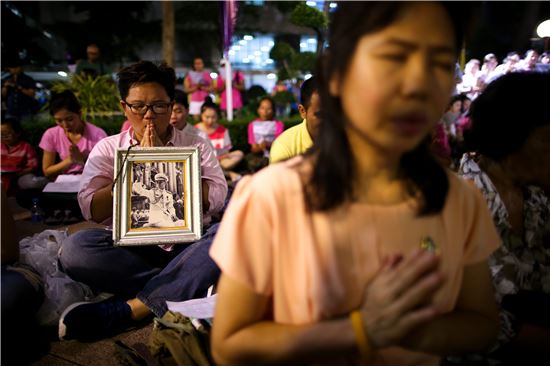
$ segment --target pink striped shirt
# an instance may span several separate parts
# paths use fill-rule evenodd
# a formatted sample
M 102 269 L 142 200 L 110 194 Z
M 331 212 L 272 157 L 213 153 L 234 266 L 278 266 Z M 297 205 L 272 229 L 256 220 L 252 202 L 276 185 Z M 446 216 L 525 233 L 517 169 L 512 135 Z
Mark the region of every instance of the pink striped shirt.
M 115 151 L 119 148 L 126 148 L 137 142 L 133 137 L 133 129 L 132 128 L 119 134 L 107 137 L 99 142 L 90 153 L 83 172 L 78 199 L 85 220 L 91 220 L 91 202 L 96 191 L 114 182 L 114 161 Z M 221 210 L 227 195 L 227 183 L 213 149 L 206 141 L 199 137 L 176 129 L 172 129 L 172 137 L 166 146 L 187 147 L 199 147 L 201 162 L 201 171 L 202 179 L 206 181 L 209 187 L 209 210 L 203 213 L 203 224 L 208 224 L 211 220 L 211 215 Z M 112 221 L 111 217 L 101 223 L 110 226 Z

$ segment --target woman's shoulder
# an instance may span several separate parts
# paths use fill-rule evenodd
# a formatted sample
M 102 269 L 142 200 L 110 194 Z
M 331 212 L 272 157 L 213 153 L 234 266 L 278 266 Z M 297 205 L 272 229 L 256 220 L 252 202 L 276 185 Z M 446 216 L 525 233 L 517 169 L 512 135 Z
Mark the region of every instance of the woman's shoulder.
M 56 137 L 64 135 L 64 131 L 61 127 L 56 125 L 45 130 L 42 136 L 42 139 L 55 139 Z
M 220 133 L 225 133 L 227 130 L 228 129 L 224 126 L 220 124 L 219 123 L 215 131 L 215 132 Z
M 302 190 L 301 169 L 305 163 L 303 157 L 299 156 L 283 162 L 270 165 L 266 167 L 254 174 L 243 177 L 238 184 L 241 188 L 252 192 L 256 192 L 260 194 L 275 200 L 295 194 L 302 194 Z
M 85 123 L 86 128 L 85 131 L 92 135 L 96 136 L 97 135 L 103 135 L 103 137 L 107 136 L 107 133 L 101 128 L 97 126 L 92 123 L 88 122 Z
M 451 170 L 447 170 L 447 175 L 449 183 L 448 200 L 449 206 L 453 209 L 460 207 L 468 207 L 477 206 L 481 202 L 485 202 L 485 201 L 479 187 L 475 183 L 475 182 L 467 177 L 461 177 Z

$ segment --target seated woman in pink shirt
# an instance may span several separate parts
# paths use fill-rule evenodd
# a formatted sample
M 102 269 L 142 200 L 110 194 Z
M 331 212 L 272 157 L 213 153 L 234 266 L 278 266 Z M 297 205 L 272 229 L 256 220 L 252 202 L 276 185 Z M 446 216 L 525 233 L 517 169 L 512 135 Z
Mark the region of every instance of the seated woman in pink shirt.
M 213 146 L 215 149 L 217 158 L 225 174 L 233 181 L 238 180 L 241 176 L 235 172 L 232 171 L 242 160 L 244 156 L 243 152 L 239 150 L 230 151 L 232 148 L 232 144 L 229 131 L 228 129 L 218 123 L 219 115 L 220 114 L 218 106 L 208 99 L 201 107 L 201 115 L 200 113 L 201 122 L 195 125 L 196 128 L 206 133 Z
M 54 120 L 57 126 L 48 129 L 44 133 L 40 142 L 39 147 L 43 149 L 42 169 L 45 176 L 50 178 L 54 178 L 61 174 L 81 174 L 89 153 L 93 147 L 102 139 L 107 136 L 104 130 L 88 122 L 83 121 L 81 117 L 81 107 L 75 95 L 70 91 L 67 90 L 60 93 L 52 95 L 50 102 L 50 113 Z M 59 155 L 59 162 L 57 158 Z
M 246 159 L 250 170 L 254 172 L 259 170 L 269 164 L 270 149 L 273 142 L 284 130 L 284 123 L 274 118 L 275 109 L 275 105 L 272 99 L 268 96 L 261 98 L 257 111 L 259 117 L 248 124 L 248 139 L 251 149 L 251 153 L 247 155 Z

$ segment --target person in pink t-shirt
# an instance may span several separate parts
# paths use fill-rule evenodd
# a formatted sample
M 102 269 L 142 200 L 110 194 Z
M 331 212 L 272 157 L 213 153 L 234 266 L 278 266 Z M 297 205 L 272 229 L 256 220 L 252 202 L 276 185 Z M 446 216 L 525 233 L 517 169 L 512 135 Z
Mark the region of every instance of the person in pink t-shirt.
M 261 98 L 257 111 L 259 117 L 248 124 L 248 142 L 251 148 L 251 153 L 246 156 L 248 166 L 251 171 L 256 172 L 269 164 L 269 152 L 273 141 L 284 131 L 284 125 L 281 121 L 274 119 L 275 105 L 273 101 L 269 96 Z
M 200 117 L 200 108 L 204 102 L 206 97 L 213 91 L 214 87 L 212 79 L 209 72 L 204 69 L 204 62 L 202 58 L 196 57 L 193 63 L 193 70 L 189 71 L 184 80 L 184 92 L 191 95 L 189 107 L 189 113 L 198 121 Z
M 236 187 L 209 254 L 221 268 L 211 339 L 213 362 L 222 365 L 262 364 L 279 365 L 439 365 L 441 356 L 490 348 L 495 342 L 499 327 L 498 313 L 487 258 L 501 243 L 482 195 L 476 187 L 441 166 L 429 151 L 430 133 L 444 109 L 454 87 L 454 64 L 462 42 L 461 23 L 469 24 L 464 5 L 447 2 L 340 2 L 332 17 L 329 34 L 330 51 L 321 57 L 317 72 L 321 110 L 319 133 L 312 148 L 303 155 L 242 178 Z
M 242 97 L 241 93 L 245 90 L 245 82 L 244 75 L 239 71 L 236 70 L 232 72 L 232 79 L 231 83 L 232 87 L 231 91 L 232 95 L 232 100 L 233 110 L 239 113 L 243 106 Z M 216 90 L 220 95 L 221 102 L 220 105 L 224 117 L 227 113 L 227 96 L 225 74 L 225 69 L 223 63 L 221 68 L 220 68 L 218 77 L 216 81 Z
M 82 121 L 81 107 L 75 95 L 70 91 L 67 90 L 53 95 L 50 101 L 50 113 L 54 120 L 57 126 L 47 129 L 40 140 L 39 147 L 44 151 L 43 155 L 42 166 L 43 172 L 46 177 L 54 178 L 61 174 L 81 174 L 88 155 L 96 144 L 107 135 L 104 130 L 88 122 Z M 58 155 L 60 161 L 56 162 Z
M 233 181 L 237 181 L 241 176 L 232 170 L 241 162 L 244 156 L 243 152 L 239 150 L 231 151 L 232 145 L 229 130 L 218 123 L 219 115 L 219 109 L 217 105 L 212 102 L 206 101 L 201 108 L 201 122 L 195 125 L 196 128 L 207 134 L 210 141 L 215 149 L 217 158 L 226 175 Z

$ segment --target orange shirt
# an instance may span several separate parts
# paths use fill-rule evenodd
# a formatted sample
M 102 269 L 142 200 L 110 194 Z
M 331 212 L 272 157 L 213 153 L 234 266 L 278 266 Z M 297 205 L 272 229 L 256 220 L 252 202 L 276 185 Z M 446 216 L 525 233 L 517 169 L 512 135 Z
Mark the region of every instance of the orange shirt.
M 283 163 L 270 166 L 254 175 L 243 178 L 237 186 L 215 239 L 210 253 L 225 275 L 243 283 L 256 293 L 273 297 L 273 318 L 276 323 L 304 324 L 347 315 L 361 305 L 364 288 L 376 273 L 384 256 L 394 253 L 408 254 L 420 245 L 420 241 L 429 235 L 436 244 L 441 258 L 441 269 L 447 281 L 432 300 L 443 312 L 453 311 L 461 286 L 464 266 L 485 260 L 499 245 L 500 241 L 484 199 L 476 187 L 449 172 L 449 191 L 444 209 L 439 214 L 422 217 L 415 215 L 415 200 L 387 206 L 355 203 L 327 212 L 306 213 L 301 183 L 297 170 L 292 168 L 303 159 L 299 157 Z M 438 364 L 438 357 L 393 347 L 379 351 L 377 364 L 405 365 L 418 361 L 423 365 Z

